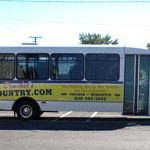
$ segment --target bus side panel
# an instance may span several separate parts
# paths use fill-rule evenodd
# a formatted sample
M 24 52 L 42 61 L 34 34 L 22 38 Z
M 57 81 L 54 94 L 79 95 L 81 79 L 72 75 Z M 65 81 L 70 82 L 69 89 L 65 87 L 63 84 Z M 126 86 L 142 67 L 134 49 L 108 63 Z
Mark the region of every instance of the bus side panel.
M 1 100 L 0 103 L 0 110 L 10 110 L 11 112 L 12 108 L 12 107 L 14 103 L 14 101 L 9 101 L 3 100 L 5 101 Z
M 83 112 L 85 111 L 96 112 L 94 111 L 103 112 L 121 112 L 122 114 L 123 110 L 123 103 L 110 103 L 94 102 L 60 102 L 50 101 L 46 102 L 46 104 L 41 103 L 43 102 L 38 101 L 38 105 L 39 104 L 42 111 L 51 111 L 49 110 L 54 111 L 79 111 Z
M 64 111 L 68 110 L 77 111 L 109 111 L 122 112 L 123 108 L 122 106 L 123 104 L 123 83 L 121 82 L 103 84 L 101 83 L 70 83 L 72 84 L 64 83 L 34 83 L 30 82 L 24 83 L 10 83 L 6 82 L 2 84 L 1 83 L 0 94 L 0 109 L 11 110 L 13 104 L 15 100 L 19 99 L 22 97 L 29 97 L 33 99 L 34 100 L 38 101 L 42 111 Z

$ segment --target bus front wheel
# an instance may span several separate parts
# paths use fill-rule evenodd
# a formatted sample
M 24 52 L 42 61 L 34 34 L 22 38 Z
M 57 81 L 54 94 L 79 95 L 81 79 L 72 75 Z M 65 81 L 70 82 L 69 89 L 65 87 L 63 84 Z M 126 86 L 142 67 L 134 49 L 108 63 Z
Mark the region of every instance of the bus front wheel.
M 35 119 L 37 116 L 38 112 L 36 107 L 32 102 L 28 101 L 22 101 L 24 102 L 20 102 L 17 107 L 16 111 L 17 115 L 18 118 L 24 120 L 28 120 Z

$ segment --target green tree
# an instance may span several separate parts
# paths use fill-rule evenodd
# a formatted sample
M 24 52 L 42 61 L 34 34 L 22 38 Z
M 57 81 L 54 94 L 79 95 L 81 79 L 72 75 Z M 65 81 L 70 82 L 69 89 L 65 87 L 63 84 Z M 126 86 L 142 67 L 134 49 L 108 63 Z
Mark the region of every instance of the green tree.
M 150 43 L 147 43 L 147 48 L 150 49 Z
M 105 44 L 109 45 L 107 44 L 114 44 L 112 45 L 117 44 L 118 44 L 118 39 L 113 40 L 115 41 L 112 40 L 110 35 L 108 35 L 108 34 L 103 37 L 99 34 L 94 34 L 96 33 L 90 34 L 91 33 L 86 34 L 82 33 L 83 34 L 79 34 L 79 39 L 82 45 L 83 44 L 92 44 L 96 45 L 97 44 L 98 45 Z

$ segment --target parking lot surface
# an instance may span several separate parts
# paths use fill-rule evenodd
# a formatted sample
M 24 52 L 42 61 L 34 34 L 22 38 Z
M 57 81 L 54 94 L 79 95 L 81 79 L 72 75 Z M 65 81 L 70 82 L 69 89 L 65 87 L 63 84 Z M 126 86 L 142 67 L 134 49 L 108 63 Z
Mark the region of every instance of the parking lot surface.
M 0 144 L 0 150 L 20 150 L 20 149 L 24 150 L 28 149 L 33 150 L 43 150 L 47 149 L 58 150 L 118 150 L 134 149 L 139 150 L 149 150 L 150 144 L 150 117 L 132 116 L 123 116 L 117 113 L 110 113 L 88 112 L 74 112 L 71 111 L 67 112 L 58 112 L 44 113 L 41 118 L 37 120 L 25 121 L 19 120 L 13 117 L 13 112 L 0 112 L 0 133 L 1 137 Z

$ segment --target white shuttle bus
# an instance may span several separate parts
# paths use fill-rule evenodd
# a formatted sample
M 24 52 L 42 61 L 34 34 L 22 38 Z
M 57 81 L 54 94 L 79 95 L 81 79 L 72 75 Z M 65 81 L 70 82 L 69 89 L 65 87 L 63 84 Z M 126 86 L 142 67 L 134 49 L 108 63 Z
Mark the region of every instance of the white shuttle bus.
M 19 119 L 34 119 L 40 116 L 43 112 L 52 111 L 82 111 L 115 112 L 121 112 L 122 114 L 139 115 L 150 115 L 150 51 L 145 49 L 132 48 L 126 47 L 112 47 L 90 46 L 64 47 L 51 47 L 29 46 L 22 46 L 18 47 L 0 47 L 0 110 L 7 110 L 14 111 L 17 115 Z

